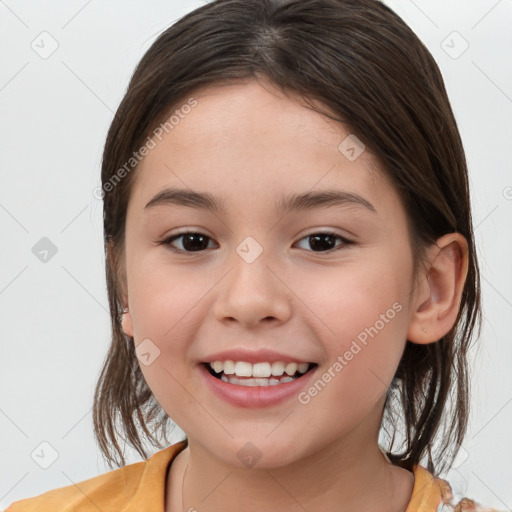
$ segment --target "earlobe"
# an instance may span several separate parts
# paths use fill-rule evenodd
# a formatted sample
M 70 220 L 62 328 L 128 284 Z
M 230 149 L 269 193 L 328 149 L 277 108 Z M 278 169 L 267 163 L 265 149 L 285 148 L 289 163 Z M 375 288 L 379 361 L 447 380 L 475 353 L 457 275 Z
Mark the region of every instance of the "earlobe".
M 411 342 L 422 344 L 436 342 L 448 333 L 455 323 L 458 314 L 461 296 L 463 291 L 468 269 L 468 248 L 466 239 L 460 233 L 450 233 L 438 239 L 435 245 L 430 248 L 427 259 L 426 268 L 420 279 L 416 292 L 414 310 L 409 326 L 407 337 Z
M 124 270 L 123 262 L 118 262 L 116 256 L 116 252 L 113 244 L 109 241 L 107 245 L 107 252 L 108 264 L 119 288 L 119 293 L 123 295 L 122 303 L 127 305 L 128 303 L 127 293 L 125 284 L 126 278 Z M 133 322 L 127 306 L 123 310 L 121 317 L 120 315 L 121 326 L 126 335 L 133 337 Z
M 121 325 L 123 330 L 125 334 L 131 337 L 133 337 L 133 323 L 130 312 L 129 312 L 128 308 L 124 308 L 121 320 Z

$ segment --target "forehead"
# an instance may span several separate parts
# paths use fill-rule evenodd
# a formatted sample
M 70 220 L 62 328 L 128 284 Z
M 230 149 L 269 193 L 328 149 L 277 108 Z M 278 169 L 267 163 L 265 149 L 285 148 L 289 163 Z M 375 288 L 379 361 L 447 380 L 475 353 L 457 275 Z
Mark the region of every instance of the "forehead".
M 317 189 L 334 188 L 365 195 L 372 204 L 390 202 L 396 204 L 398 196 L 381 171 L 375 157 L 359 143 L 345 126 L 313 110 L 295 94 L 280 92 L 270 84 L 250 80 L 208 87 L 196 91 L 181 104 L 194 104 L 191 108 L 174 107 L 173 123 L 157 137 L 153 136 L 154 146 L 138 166 L 130 203 L 137 202 L 137 209 L 143 208 L 157 192 L 169 186 L 212 192 L 235 201 L 258 201 L 266 197 L 274 203 L 286 193 L 311 191 Z M 347 145 L 356 149 L 357 155 L 346 153 Z

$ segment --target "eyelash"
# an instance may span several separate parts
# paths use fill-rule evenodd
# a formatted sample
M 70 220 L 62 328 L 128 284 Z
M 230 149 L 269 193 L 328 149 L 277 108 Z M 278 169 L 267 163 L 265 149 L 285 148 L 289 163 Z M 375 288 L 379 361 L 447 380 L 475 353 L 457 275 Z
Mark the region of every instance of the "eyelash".
M 177 249 L 171 245 L 174 241 L 185 236 L 190 234 L 199 235 L 211 240 L 211 237 L 197 231 L 190 230 L 177 233 L 165 239 L 157 245 L 166 245 L 172 251 L 178 253 L 190 255 L 200 254 L 206 250 L 206 249 L 195 251 L 188 251 L 180 249 Z M 336 233 L 328 231 L 321 231 L 309 234 L 301 238 L 299 241 L 318 235 L 322 235 L 332 237 L 339 239 L 342 243 L 335 247 L 326 251 L 306 251 L 318 254 L 329 254 L 354 244 L 354 242 Z

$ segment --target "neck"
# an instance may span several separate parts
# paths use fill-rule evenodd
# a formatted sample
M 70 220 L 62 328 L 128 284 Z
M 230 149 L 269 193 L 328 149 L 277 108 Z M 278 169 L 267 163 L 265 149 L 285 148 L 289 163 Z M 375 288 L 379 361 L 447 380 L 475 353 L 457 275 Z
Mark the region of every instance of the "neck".
M 404 512 L 411 497 L 414 480 L 412 473 L 390 464 L 379 450 L 377 442 L 358 445 L 351 440 L 328 445 L 328 449 L 312 451 L 311 455 L 284 466 L 265 468 L 231 466 L 213 456 L 199 444 L 189 438 L 189 446 L 179 454 L 171 466 L 174 476 L 172 485 L 170 477 L 168 484 L 168 495 L 171 499 L 165 512 L 182 512 L 192 510 L 207 510 L 211 512 L 229 512 L 260 509 L 270 512 L 286 510 L 332 511 L 347 510 L 360 510 L 366 512 Z

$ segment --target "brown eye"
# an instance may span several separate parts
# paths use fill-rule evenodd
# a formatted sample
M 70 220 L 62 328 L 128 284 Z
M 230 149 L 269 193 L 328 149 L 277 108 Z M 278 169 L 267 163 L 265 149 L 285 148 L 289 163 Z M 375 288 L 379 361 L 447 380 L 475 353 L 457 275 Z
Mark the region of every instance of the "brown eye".
M 209 248 L 209 241 L 213 241 L 210 237 L 199 232 L 194 232 L 190 231 L 174 235 L 163 241 L 162 244 L 168 246 L 174 251 L 180 253 L 195 253 L 204 251 Z M 322 253 L 334 251 L 338 250 L 353 244 L 353 242 L 335 233 L 325 232 L 314 233 L 302 238 L 300 241 L 306 240 L 309 247 L 302 247 L 311 252 Z M 181 240 L 180 247 L 175 246 L 177 240 Z
M 311 234 L 301 239 L 301 240 L 308 240 L 307 244 L 312 250 L 312 252 L 327 252 L 337 250 L 342 248 L 353 243 L 351 241 L 335 233 L 325 232 L 320 232 L 318 233 Z M 340 240 L 341 243 L 336 244 L 336 239 Z
M 198 252 L 203 251 L 208 248 L 208 241 L 211 240 L 209 236 L 196 232 L 188 232 L 174 235 L 163 242 L 163 244 L 170 246 L 172 250 L 179 252 Z M 177 249 L 173 244 L 175 241 L 181 239 L 182 239 L 181 243 L 182 247 Z

